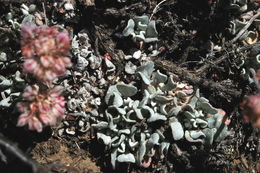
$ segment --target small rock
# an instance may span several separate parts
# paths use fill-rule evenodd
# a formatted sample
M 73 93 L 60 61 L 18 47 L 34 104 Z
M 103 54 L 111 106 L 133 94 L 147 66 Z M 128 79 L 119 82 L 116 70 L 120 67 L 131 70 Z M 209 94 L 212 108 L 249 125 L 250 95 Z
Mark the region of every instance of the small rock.
M 74 8 L 72 4 L 70 3 L 66 3 L 64 6 L 65 10 L 69 11 L 74 10 Z
M 7 56 L 5 52 L 1 52 L 0 55 L 0 62 L 4 62 L 7 61 Z
M 29 12 L 26 10 L 22 8 L 21 9 L 21 10 L 24 16 L 25 15 L 29 15 Z
M 158 55 L 158 54 L 161 52 L 157 50 L 153 50 L 151 54 L 149 55 L 153 57 L 154 57 Z
M 95 109 L 94 109 L 89 113 L 93 116 L 98 117 L 99 115 L 98 111 Z
M 217 45 L 215 45 L 213 49 L 215 51 L 221 51 L 222 47 Z
M 7 13 L 5 17 L 7 21 L 11 20 L 13 17 L 13 16 L 11 12 Z
M 69 126 L 69 122 L 68 121 L 64 121 L 63 123 L 65 126 Z
M 132 55 L 127 55 L 123 57 L 125 58 L 123 59 L 128 60 L 132 58 Z
M 64 128 L 62 128 L 58 130 L 58 136 L 62 136 L 64 133 Z
M 84 122 L 83 120 L 80 120 L 78 124 L 80 126 L 78 127 L 83 127 L 85 123 Z
M 105 79 L 103 78 L 102 77 L 99 81 L 99 86 L 102 86 L 106 84 L 107 83 Z
M 29 7 L 27 5 L 23 4 L 22 3 L 21 8 L 27 10 L 25 11 L 29 11 Z
M 71 135 L 75 135 L 76 134 L 75 130 L 68 128 L 64 131 L 68 134 Z
M 128 64 L 125 65 L 125 72 L 129 74 L 134 74 L 137 68 L 137 66 L 135 65 L 130 61 L 126 63 Z
M 133 58 L 138 59 L 140 58 L 142 54 L 140 50 L 139 50 L 135 52 L 134 51 Z
M 35 4 L 31 4 L 29 7 L 29 12 L 32 13 L 36 11 L 36 5 Z
M 99 106 L 100 104 L 101 106 L 101 99 L 99 97 L 94 99 L 94 104 Z
M 106 59 L 105 58 L 105 63 L 107 67 L 107 72 L 111 72 L 115 71 L 116 67 L 115 66 L 110 60 Z

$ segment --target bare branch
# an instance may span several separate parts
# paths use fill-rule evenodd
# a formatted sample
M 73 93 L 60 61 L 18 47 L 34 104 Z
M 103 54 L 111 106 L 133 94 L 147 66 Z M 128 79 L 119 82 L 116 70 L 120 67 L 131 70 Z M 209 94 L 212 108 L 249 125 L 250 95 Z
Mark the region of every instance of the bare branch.
M 236 37 L 231 40 L 231 43 L 233 43 L 237 41 L 243 34 L 250 26 L 254 21 L 256 19 L 260 16 L 260 12 L 259 12 L 255 14 L 247 23 L 239 32 L 236 36 Z
M 38 163 L 31 159 L 27 156 L 18 148 L 14 145 L 12 144 L 7 140 L 2 137 L 0 137 L 0 148 L 4 149 L 9 153 L 13 155 L 23 162 L 28 165 L 32 168 L 33 173 L 38 173 L 38 171 L 40 168 L 38 164 Z

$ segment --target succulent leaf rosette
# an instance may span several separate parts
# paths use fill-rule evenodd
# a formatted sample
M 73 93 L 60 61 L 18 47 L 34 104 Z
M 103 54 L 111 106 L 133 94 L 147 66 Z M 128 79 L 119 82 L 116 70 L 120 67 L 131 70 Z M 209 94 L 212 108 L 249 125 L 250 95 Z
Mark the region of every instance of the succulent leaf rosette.
M 128 84 L 120 83 L 110 86 L 105 97 L 105 101 L 108 106 L 105 112 L 105 119 L 100 121 L 92 125 L 97 131 L 97 138 L 105 145 L 107 150 L 111 155 L 111 165 L 115 168 L 117 162 L 124 162 L 135 163 L 143 167 L 149 167 L 152 157 L 159 156 L 161 160 L 166 155 L 172 139 L 176 140 L 187 140 L 191 142 L 199 142 L 210 146 L 215 141 L 220 140 L 224 138 L 227 130 L 227 126 L 223 121 L 224 114 L 217 109 L 211 106 L 206 98 L 199 96 L 199 90 L 194 95 L 192 87 L 184 83 L 178 83 L 173 81 L 172 77 L 164 74 L 159 71 L 154 72 L 154 62 L 147 62 L 145 65 L 138 68 L 136 73 L 141 77 L 138 80 Z M 169 128 L 172 135 L 166 135 Z M 167 139 L 167 136 L 171 136 L 171 139 Z
M 158 41 L 158 37 L 157 39 L 158 33 L 156 29 L 156 25 L 154 20 L 149 21 L 149 20 L 148 16 L 144 15 L 142 16 L 138 16 L 128 20 L 128 23 L 126 27 L 123 31 L 123 35 L 126 37 L 130 35 L 131 35 L 134 41 L 142 41 L 146 43 L 148 43 Z
M 229 1 L 229 6 L 226 8 L 231 10 L 231 15 L 233 12 L 233 18 L 230 22 L 230 26 L 229 29 L 230 33 L 234 36 L 240 35 L 238 38 L 238 40 L 241 44 L 246 45 L 253 45 L 258 43 L 259 41 L 259 30 L 260 26 L 259 11 L 259 4 L 254 1 L 244 0 L 233 0 Z M 260 72 L 260 53 L 259 46 L 254 46 L 251 50 L 247 55 L 240 58 L 239 63 L 237 66 L 241 71 L 242 76 L 248 79 L 250 83 L 254 81 L 253 80 L 250 76 L 252 71 L 256 72 Z M 248 27 L 246 26 L 250 23 L 253 23 Z M 258 10 L 253 10 L 252 7 L 253 7 Z M 239 33 L 242 31 L 241 36 Z M 249 21 L 252 20 L 251 22 Z

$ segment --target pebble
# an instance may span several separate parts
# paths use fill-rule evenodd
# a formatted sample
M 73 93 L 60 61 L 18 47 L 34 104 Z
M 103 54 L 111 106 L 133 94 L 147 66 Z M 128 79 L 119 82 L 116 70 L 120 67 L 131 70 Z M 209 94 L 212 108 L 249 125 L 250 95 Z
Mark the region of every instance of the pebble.
M 25 15 L 29 15 L 29 12 L 26 10 L 22 8 L 21 9 L 21 10 L 24 16 Z
M 0 62 L 4 62 L 7 61 L 7 56 L 5 52 L 1 52 L 0 55 Z
M 158 54 L 161 52 L 157 50 L 153 50 L 152 52 L 153 53 L 149 55 L 153 57 L 154 57 L 158 55 Z
M 141 52 L 139 49 L 138 51 L 134 52 L 133 57 L 133 58 L 138 59 L 140 58 L 142 53 Z
M 35 4 L 31 4 L 29 7 L 29 12 L 32 13 L 36 11 L 36 5 Z
M 94 100 L 95 104 L 96 105 L 100 106 L 101 104 L 101 99 L 98 97 L 94 99 L 95 101 Z
M 29 11 L 29 7 L 27 5 L 23 4 L 22 3 L 21 8 L 27 11 Z
M 99 81 L 99 86 L 102 86 L 106 84 L 107 83 L 105 79 L 103 78 L 102 77 Z
M 69 126 L 69 122 L 68 121 L 64 121 L 63 123 L 65 126 Z
M 83 122 L 85 121 L 80 120 L 78 124 L 80 126 L 78 127 L 83 127 L 85 123 Z
M 127 55 L 123 57 L 125 58 L 123 59 L 128 60 L 132 58 L 132 55 Z
M 62 128 L 58 130 L 58 135 L 61 136 L 62 136 L 64 132 L 64 128 Z
M 134 74 L 136 72 L 137 66 L 135 65 L 130 61 L 126 63 L 125 68 L 125 72 L 129 74 Z
M 93 116 L 98 117 L 99 115 L 98 111 L 95 109 L 94 109 L 89 113 Z
M 116 67 L 115 66 L 110 60 L 106 59 L 105 58 L 105 63 L 107 67 L 107 72 L 111 72 L 115 71 Z
M 11 20 L 13 17 L 13 16 L 11 12 L 7 13 L 5 17 L 7 21 Z
M 74 8 L 72 4 L 70 3 L 66 3 L 64 6 L 65 10 L 70 11 L 70 10 L 74 10 Z
M 68 134 L 71 135 L 75 135 L 76 134 L 75 130 L 72 130 L 68 128 L 64 131 Z

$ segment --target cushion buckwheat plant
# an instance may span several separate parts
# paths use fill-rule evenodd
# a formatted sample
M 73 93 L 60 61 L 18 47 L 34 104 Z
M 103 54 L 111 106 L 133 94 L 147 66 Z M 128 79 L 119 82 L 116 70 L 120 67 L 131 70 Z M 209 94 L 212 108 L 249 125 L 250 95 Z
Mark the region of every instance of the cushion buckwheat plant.
M 53 80 L 59 76 L 65 75 L 66 67 L 71 66 L 71 60 L 67 57 L 70 47 L 70 42 L 68 34 L 66 31 L 59 32 L 56 27 L 41 26 L 41 27 L 26 25 L 22 26 L 22 53 L 25 60 L 24 65 L 23 63 L 24 72 L 33 73 L 37 78 L 41 79 L 47 83 L 51 83 Z
M 35 85 L 31 86 L 29 86 L 25 88 L 25 90 L 23 94 L 23 99 L 27 101 L 23 102 L 19 102 L 17 106 L 19 110 L 22 114 L 19 118 L 18 121 L 17 126 L 23 126 L 28 123 L 30 131 L 31 130 L 36 130 L 37 132 L 41 132 L 43 127 L 43 125 L 55 125 L 58 119 L 60 119 L 64 117 L 65 105 L 66 102 L 63 96 L 60 96 L 60 95 L 62 91 L 62 87 L 57 86 L 50 90 L 51 91 L 46 91 L 41 93 L 39 90 L 39 86 Z
M 52 82 L 59 76 L 65 75 L 66 71 L 66 67 L 73 65 L 67 56 L 70 48 L 70 42 L 68 34 L 66 31 L 59 32 L 57 28 L 53 27 L 43 26 L 38 27 L 29 25 L 24 25 L 22 28 L 22 39 L 21 44 L 23 57 L 25 60 L 23 67 L 24 72 L 32 73 L 37 78 L 43 82 L 39 85 L 27 86 L 24 91 L 23 96 L 24 101 L 17 104 L 17 107 L 22 114 L 18 119 L 17 126 L 23 126 L 28 124 L 30 130 L 36 130 L 37 132 L 41 132 L 44 126 L 55 125 L 58 119 L 64 118 L 65 106 L 66 101 L 62 95 L 61 97 L 62 87 L 52 85 Z M 43 84 L 47 84 L 49 90 L 43 89 Z

